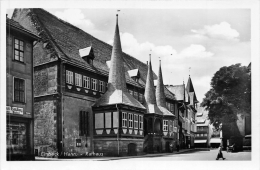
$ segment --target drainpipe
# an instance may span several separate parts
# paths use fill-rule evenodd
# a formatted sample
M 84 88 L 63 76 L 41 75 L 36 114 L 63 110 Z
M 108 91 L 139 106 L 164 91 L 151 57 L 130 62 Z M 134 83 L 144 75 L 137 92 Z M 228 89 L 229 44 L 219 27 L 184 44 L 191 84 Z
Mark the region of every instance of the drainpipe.
M 119 109 L 117 104 L 116 103 L 116 107 L 118 114 L 118 131 L 117 136 L 118 150 L 118 158 L 119 156 L 119 120 L 120 122 L 119 117 Z

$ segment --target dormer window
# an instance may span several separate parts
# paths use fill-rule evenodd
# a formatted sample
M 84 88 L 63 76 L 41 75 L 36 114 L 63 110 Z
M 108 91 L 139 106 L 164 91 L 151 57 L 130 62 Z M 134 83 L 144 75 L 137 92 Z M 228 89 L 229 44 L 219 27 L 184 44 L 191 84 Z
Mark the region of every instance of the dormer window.
M 80 49 L 79 48 L 79 53 L 83 60 L 84 59 L 89 65 L 93 65 L 93 61 L 95 57 L 94 54 L 93 49 L 91 46 L 86 48 Z
M 131 78 L 135 81 L 138 82 L 140 77 L 140 73 L 138 69 L 133 69 L 135 70 L 129 70 L 128 73 Z

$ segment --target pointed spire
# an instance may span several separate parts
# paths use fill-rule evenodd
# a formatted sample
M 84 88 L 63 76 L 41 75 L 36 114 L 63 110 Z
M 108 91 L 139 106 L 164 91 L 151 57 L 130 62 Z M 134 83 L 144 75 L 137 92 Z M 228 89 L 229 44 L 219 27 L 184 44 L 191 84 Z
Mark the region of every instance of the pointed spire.
M 97 107 L 116 104 L 123 104 L 132 106 L 137 108 L 146 109 L 143 105 L 130 94 L 127 92 L 126 87 L 126 83 L 124 67 L 123 56 L 119 32 L 118 22 L 118 18 L 117 17 L 115 32 L 113 46 L 110 64 L 109 76 L 108 81 L 108 89 L 105 94 L 100 97 L 95 103 L 92 107 Z
M 194 92 L 194 89 L 190 76 L 189 76 L 186 88 L 187 92 Z
M 149 62 L 147 76 L 145 91 L 144 95 L 145 97 L 146 103 L 149 104 L 156 104 L 155 92 L 154 85 L 153 73 L 152 69 L 151 60 L 151 55 L 150 53 Z
M 116 25 L 114 39 L 112 52 L 110 68 L 109 75 L 108 86 L 108 90 L 119 90 L 126 91 L 126 85 L 125 76 L 124 65 L 122 55 L 122 51 L 120 37 L 119 33 L 118 20 L 118 15 L 117 13 Z
M 156 99 L 157 105 L 162 107 L 166 107 L 165 95 L 164 91 L 164 87 L 162 74 L 161 65 L 161 60 L 159 60 L 159 69 L 157 82 L 156 91 Z

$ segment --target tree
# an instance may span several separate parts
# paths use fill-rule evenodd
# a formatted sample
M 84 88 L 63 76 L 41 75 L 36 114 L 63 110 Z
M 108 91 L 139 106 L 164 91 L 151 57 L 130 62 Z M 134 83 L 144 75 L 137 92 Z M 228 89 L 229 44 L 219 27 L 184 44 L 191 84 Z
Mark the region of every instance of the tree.
M 237 64 L 226 67 L 222 67 L 219 71 L 217 71 L 214 75 L 211 81 L 211 89 L 206 93 L 201 106 L 205 107 L 209 111 L 208 115 L 210 120 L 217 129 L 221 123 L 225 124 L 230 126 L 233 135 L 237 135 L 238 131 L 237 129 L 232 129 L 237 119 L 237 114 L 246 115 L 251 115 L 251 77 L 250 70 L 246 67 L 240 64 Z

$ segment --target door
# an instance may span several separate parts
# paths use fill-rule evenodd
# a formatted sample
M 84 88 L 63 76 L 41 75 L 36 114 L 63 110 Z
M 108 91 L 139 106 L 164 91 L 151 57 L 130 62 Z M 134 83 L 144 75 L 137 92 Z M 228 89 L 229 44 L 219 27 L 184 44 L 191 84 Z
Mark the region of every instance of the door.
M 128 146 L 128 156 L 136 156 L 137 155 L 136 144 L 134 143 L 130 143 Z

